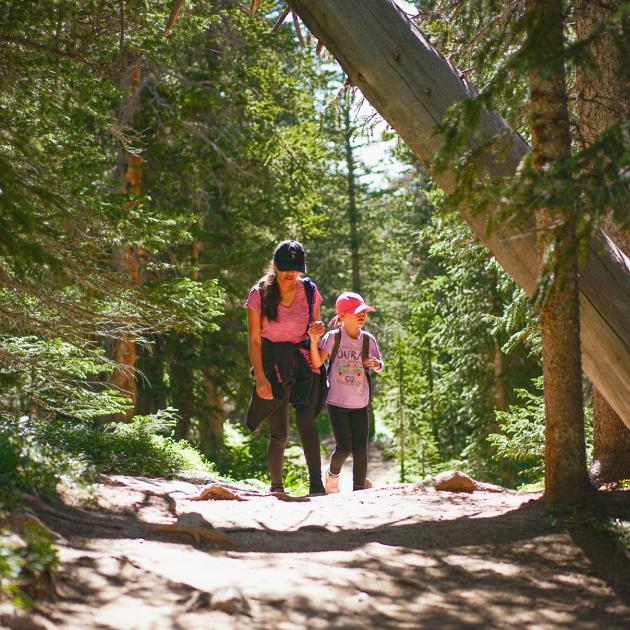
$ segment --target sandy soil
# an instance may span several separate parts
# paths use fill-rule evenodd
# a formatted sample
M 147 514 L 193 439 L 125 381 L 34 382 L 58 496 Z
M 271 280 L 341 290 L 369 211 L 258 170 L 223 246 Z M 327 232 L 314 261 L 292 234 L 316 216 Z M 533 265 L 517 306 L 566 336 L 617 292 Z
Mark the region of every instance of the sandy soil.
M 176 630 L 210 628 L 294 629 L 425 628 L 630 628 L 628 554 L 617 546 L 576 534 L 547 514 L 537 494 L 476 492 L 471 494 L 445 492 L 405 485 L 290 501 L 247 493 L 244 485 L 229 488 L 242 500 L 191 501 L 205 485 L 199 482 L 112 476 L 102 478 L 89 508 L 68 495 L 64 504 L 33 503 L 32 510 L 53 530 L 63 536 L 59 544 L 61 563 L 56 580 L 57 599 L 43 603 L 35 614 L 17 616 L 0 606 L 0 625 L 13 628 L 124 629 Z M 189 535 L 152 531 L 150 524 L 167 524 L 186 513 L 199 513 L 218 532 L 229 536 L 229 545 L 195 542 Z

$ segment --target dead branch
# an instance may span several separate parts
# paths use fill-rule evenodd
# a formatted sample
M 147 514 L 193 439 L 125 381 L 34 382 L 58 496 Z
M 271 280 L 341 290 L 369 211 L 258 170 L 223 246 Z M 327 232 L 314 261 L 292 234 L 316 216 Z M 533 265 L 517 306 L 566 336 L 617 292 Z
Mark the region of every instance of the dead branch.
M 181 10 L 184 4 L 184 0 L 173 0 L 169 17 L 163 33 L 164 37 L 168 36 L 175 25 L 179 16 Z
M 274 26 L 272 30 L 273 33 L 277 33 L 284 22 L 291 11 L 291 10 L 288 6 L 282 13 Z

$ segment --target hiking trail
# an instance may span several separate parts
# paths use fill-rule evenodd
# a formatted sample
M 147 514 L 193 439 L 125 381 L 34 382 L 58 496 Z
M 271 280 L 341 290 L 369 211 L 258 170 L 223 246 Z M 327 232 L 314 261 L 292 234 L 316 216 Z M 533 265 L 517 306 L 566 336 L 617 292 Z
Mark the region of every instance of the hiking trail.
M 110 475 L 101 477 L 90 501 L 67 493 L 61 504 L 32 500 L 28 509 L 56 533 L 61 563 L 54 583 L 55 597 L 41 602 L 36 612 L 14 614 L 7 604 L 0 607 L 0 624 L 10 628 L 131 629 L 153 630 L 211 628 L 298 629 L 517 627 L 540 628 L 624 628 L 630 618 L 627 580 L 617 572 L 629 563 L 624 550 L 598 548 L 555 522 L 545 510 L 538 494 L 508 491 L 449 492 L 436 490 L 433 483 L 409 484 L 317 497 L 281 497 L 256 491 L 245 484 L 208 483 L 208 479 L 171 480 Z

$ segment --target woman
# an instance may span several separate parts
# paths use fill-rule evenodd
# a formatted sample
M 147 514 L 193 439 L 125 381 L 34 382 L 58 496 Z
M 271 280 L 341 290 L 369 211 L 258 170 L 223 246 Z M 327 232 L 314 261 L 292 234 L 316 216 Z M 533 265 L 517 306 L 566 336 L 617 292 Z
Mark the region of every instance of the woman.
M 321 296 L 313 282 L 300 276 L 306 270 L 304 248 L 298 241 L 285 240 L 276 247 L 272 261 L 264 276 L 250 291 L 246 304 L 248 316 L 248 349 L 256 383 L 247 417 L 247 426 L 254 432 L 263 420 L 267 419 L 270 429 L 268 452 L 268 462 L 271 480 L 271 492 L 284 492 L 282 478 L 283 456 L 288 434 L 288 404 L 293 404 L 309 473 L 309 495 L 325 494 L 321 476 L 320 444 L 315 419 L 324 405 L 326 394 L 326 379 L 324 370 L 313 366 L 308 345 L 309 330 L 323 334 L 324 326 L 320 319 Z

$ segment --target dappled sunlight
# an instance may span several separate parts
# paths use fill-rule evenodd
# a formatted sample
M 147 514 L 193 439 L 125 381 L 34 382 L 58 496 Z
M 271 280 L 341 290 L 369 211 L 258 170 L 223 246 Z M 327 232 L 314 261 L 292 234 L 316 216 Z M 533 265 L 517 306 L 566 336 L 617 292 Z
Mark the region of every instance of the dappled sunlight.
M 202 486 L 180 482 L 123 478 L 99 486 L 96 499 L 101 506 L 87 510 L 77 507 L 35 509 L 71 542 L 61 546 L 61 568 L 58 582 L 59 602 L 47 604 L 41 611 L 64 627 L 77 628 L 91 624 L 130 629 L 138 618 L 150 621 L 152 628 L 239 627 L 239 622 L 253 628 L 459 627 L 465 625 L 500 627 L 509 619 L 511 625 L 555 627 L 588 626 L 596 619 L 607 627 L 620 627 L 627 612 L 605 575 L 594 576 L 589 559 L 565 529 L 553 523 L 535 494 L 477 492 L 465 495 L 416 489 L 411 485 L 311 498 L 304 503 L 285 503 L 272 496 L 248 496 L 245 501 L 188 501 Z M 151 533 L 150 524 L 168 522 L 178 515 L 198 512 L 213 530 L 233 541 L 227 548 L 166 531 Z M 89 623 L 84 604 L 90 602 Z

